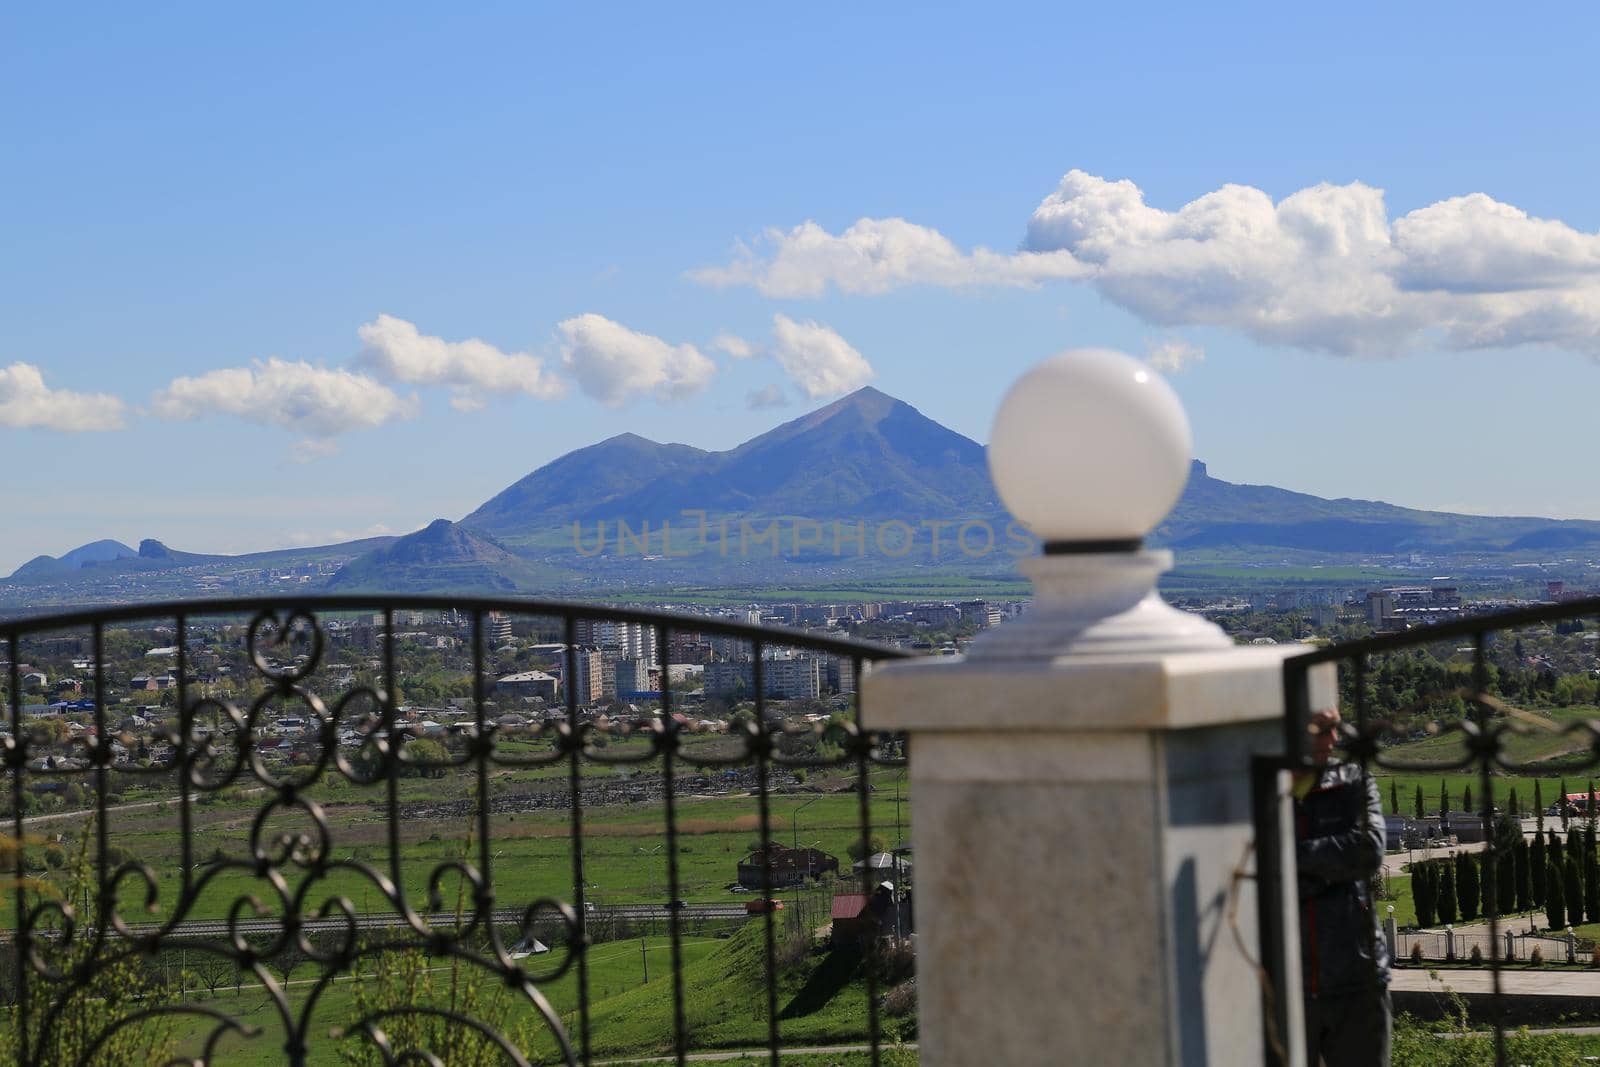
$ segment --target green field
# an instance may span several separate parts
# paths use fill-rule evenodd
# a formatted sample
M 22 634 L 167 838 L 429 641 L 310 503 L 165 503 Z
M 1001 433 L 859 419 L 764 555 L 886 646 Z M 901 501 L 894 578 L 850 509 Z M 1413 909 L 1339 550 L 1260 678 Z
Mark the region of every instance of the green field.
M 1390 783 L 1397 785 L 1400 814 L 1414 815 L 1415 792 L 1419 785 L 1422 789 L 1425 811 L 1430 814 L 1438 812 L 1441 784 L 1445 786 L 1451 799 L 1451 810 L 1459 810 L 1464 789 L 1471 789 L 1474 810 L 1481 809 L 1483 802 L 1483 780 L 1481 774 L 1453 771 L 1445 773 L 1412 772 L 1376 775 L 1385 813 L 1394 813 Z M 1516 790 L 1520 812 L 1532 818 L 1536 783 L 1546 808 L 1555 803 L 1563 776 L 1557 773 L 1550 776 L 1517 776 L 1494 774 L 1490 779 L 1494 804 L 1504 810 L 1512 789 Z M 1565 777 L 1570 792 L 1586 792 L 1592 774 L 1600 797 L 1600 776 L 1591 770 Z M 1546 827 L 1561 830 L 1560 819 L 1555 816 L 1546 816 Z
M 671 898 L 663 810 L 659 802 L 588 808 L 583 816 L 583 860 L 587 899 L 599 904 L 663 902 Z M 759 806 L 755 796 L 685 796 L 678 802 L 677 896 L 695 902 L 738 902 L 748 898 L 726 891 L 736 877 L 736 864 L 759 838 Z M 573 899 L 573 841 L 568 810 L 558 809 L 492 815 L 490 859 L 497 905 L 522 907 L 542 897 Z M 113 813 L 108 826 L 115 844 L 156 870 L 159 892 L 156 910 L 141 910 L 142 884 L 130 877 L 123 884 L 124 918 L 131 922 L 159 920 L 180 889 L 180 824 L 174 806 Z M 817 847 L 840 858 L 849 879 L 847 851 L 858 840 L 859 797 L 852 791 L 841 793 L 791 793 L 770 799 L 770 832 L 775 842 Z M 323 793 L 322 806 L 332 835 L 331 859 L 362 861 L 385 873 L 393 872 L 382 793 L 370 787 L 345 787 Z M 472 820 L 464 816 L 402 816 L 399 883 L 414 907 L 425 908 L 430 874 L 441 865 L 464 857 L 477 864 L 478 847 L 468 847 L 465 836 Z M 193 842 L 197 878 L 210 874 L 205 865 L 216 850 L 231 858 L 245 857 L 257 797 L 195 809 Z M 268 880 L 248 870 L 228 867 L 212 875 L 188 916 L 195 919 L 223 918 L 236 899 L 254 894 L 274 914 L 282 912 Z M 303 911 L 342 895 L 360 912 L 392 910 L 371 880 L 355 870 L 334 868 L 318 879 Z M 869 776 L 875 788 L 870 807 L 874 833 L 890 846 L 896 842 L 896 769 L 879 768 Z M 271 815 L 265 839 L 308 831 L 312 824 L 302 812 L 288 811 Z M 419 793 L 402 797 L 402 804 L 426 802 L 441 795 L 464 797 L 465 783 L 418 780 Z M 910 843 L 909 790 L 901 787 L 899 841 Z M 439 883 L 445 908 L 453 907 L 461 881 L 451 873 Z M 283 868 L 292 890 L 311 875 L 291 863 Z M 8 897 L 3 914 L 10 924 L 13 905 Z
M 400 981 L 392 973 L 382 986 L 373 975 L 335 981 L 318 995 L 307 1031 L 314 1067 L 348 1063 L 363 1045 L 353 1026 L 365 1013 L 394 1004 L 456 1010 L 487 1023 L 526 1052 L 533 1063 L 560 1063 L 558 1048 L 547 1023 L 526 998 L 488 981 L 473 982 L 469 968 L 435 962 L 406 971 Z M 588 952 L 591 1049 L 598 1059 L 671 1053 L 674 1035 L 671 942 L 660 936 L 594 945 Z M 684 937 L 681 946 L 685 1030 L 692 1050 L 757 1048 L 767 1041 L 764 940 L 759 924 L 749 923 L 730 938 Z M 778 967 L 779 1039 L 787 1046 L 864 1043 L 868 1030 L 864 962 L 858 950 L 830 951 L 819 944 Z M 283 1062 L 286 1030 L 274 1001 L 259 985 L 214 996 L 189 996 L 180 1006 L 221 1012 L 254 1032 L 251 1036 L 230 1029 L 220 1038 L 214 1062 L 232 1067 L 273 1067 Z M 538 986 L 576 1045 L 580 1028 L 576 967 L 560 978 Z M 217 1023 L 196 1014 L 177 1016 L 171 1037 L 180 1056 L 199 1056 Z M 910 1019 L 885 1017 L 882 1031 L 895 1063 L 915 1063 L 913 1054 L 891 1047 L 915 1032 Z M 291 1016 L 299 1020 L 317 987 L 311 980 L 294 980 L 288 987 Z M 552 973 L 560 953 L 524 961 L 531 973 Z M 403 1024 L 388 1026 L 397 1043 L 405 1041 Z

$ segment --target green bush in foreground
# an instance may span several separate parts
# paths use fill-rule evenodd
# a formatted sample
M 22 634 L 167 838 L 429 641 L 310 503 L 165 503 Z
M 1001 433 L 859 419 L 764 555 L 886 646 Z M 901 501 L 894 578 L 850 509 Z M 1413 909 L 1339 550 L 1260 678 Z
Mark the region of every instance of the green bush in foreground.
M 1406 1015 L 1396 1018 L 1391 1067 L 1492 1067 L 1496 1062 L 1493 1033 L 1467 1030 L 1465 1016 L 1457 1017 L 1448 1033 L 1432 1029 Z M 1536 1033 L 1520 1030 L 1506 1034 L 1507 1062 L 1528 1067 L 1566 1067 L 1583 1061 L 1586 1049 L 1585 1039 L 1573 1035 Z

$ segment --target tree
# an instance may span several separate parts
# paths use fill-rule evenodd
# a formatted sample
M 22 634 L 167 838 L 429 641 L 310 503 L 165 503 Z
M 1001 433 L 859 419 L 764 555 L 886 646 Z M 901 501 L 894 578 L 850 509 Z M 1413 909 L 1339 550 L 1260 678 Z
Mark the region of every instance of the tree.
M 1515 888 L 1516 910 L 1523 913 L 1529 912 L 1534 908 L 1536 903 L 1533 892 L 1532 868 L 1528 843 L 1524 840 L 1519 840 L 1514 847 L 1513 856 L 1513 865 L 1515 869 Z
M 1569 816 L 1568 812 L 1567 785 L 1564 778 L 1559 783 L 1560 792 L 1557 801 L 1561 824 L 1563 829 L 1567 829 Z
M 1425 807 L 1423 790 L 1419 782 L 1415 788 L 1414 809 L 1414 816 L 1419 821 L 1425 818 Z
M 1449 809 L 1449 797 L 1447 780 L 1441 778 L 1440 801 L 1440 813 L 1441 817 L 1448 813 Z
M 1545 837 L 1537 834 L 1528 847 L 1529 855 L 1531 895 L 1529 899 L 1532 907 L 1539 907 L 1544 905 L 1546 898 L 1546 877 L 1548 861 Z
M 1562 844 L 1559 837 L 1552 831 L 1547 842 L 1547 859 L 1559 867 L 1563 860 L 1563 853 Z
M 406 773 L 428 778 L 443 778 L 448 772 L 448 768 L 441 765 L 447 763 L 450 758 L 449 752 L 441 742 L 425 738 L 415 738 L 408 742 L 402 750 L 405 760 Z
M 1596 822 L 1596 791 L 1594 780 L 1590 779 L 1588 784 L 1587 801 L 1588 826 L 1594 827 Z
M 1499 855 L 1494 863 L 1497 886 L 1493 902 L 1495 907 L 1491 914 L 1503 915 L 1518 908 L 1517 885 L 1518 866 L 1514 848 Z
M 1437 891 L 1435 875 L 1435 865 L 1431 863 L 1418 863 L 1413 866 L 1413 898 L 1419 926 L 1428 927 L 1436 925 L 1436 907 Z
M 1475 857 L 1464 852 L 1455 856 L 1455 872 L 1460 916 L 1463 921 L 1472 921 L 1478 917 L 1482 890 L 1480 883 L 1478 864 Z
M 1520 816 L 1520 800 L 1514 786 L 1509 792 L 1507 808 L 1509 814 L 1515 818 Z
M 1591 923 L 1600 922 L 1600 867 L 1597 867 L 1594 853 L 1591 849 L 1585 858 L 1584 905 L 1587 921 Z
M 1548 866 L 1546 876 L 1546 893 L 1545 908 L 1548 926 L 1552 930 L 1560 930 L 1566 926 L 1566 915 L 1562 883 L 1563 877 L 1562 869 L 1552 860 Z
M 1565 859 L 1564 866 L 1563 892 L 1566 905 L 1568 923 L 1581 924 L 1583 918 L 1584 890 L 1581 872 L 1577 858 L 1569 852 Z
M 1539 779 L 1535 779 L 1534 786 L 1534 802 L 1537 832 L 1542 834 L 1544 830 L 1544 807 Z
M 1456 887 L 1452 862 L 1446 861 L 1440 865 L 1437 887 L 1436 909 L 1440 923 L 1453 924 L 1457 917 Z
M 1390 799 L 1390 810 L 1397 815 L 1401 813 L 1398 796 L 1398 778 L 1391 778 Z
M 1473 811 L 1472 798 L 1472 793 L 1470 785 L 1463 787 L 1462 802 L 1462 810 L 1468 812 Z
M 881 835 L 875 833 L 865 842 L 858 838 L 850 843 L 847 849 L 847 853 L 852 861 L 858 862 L 867 856 L 883 852 L 887 847 L 887 843 Z

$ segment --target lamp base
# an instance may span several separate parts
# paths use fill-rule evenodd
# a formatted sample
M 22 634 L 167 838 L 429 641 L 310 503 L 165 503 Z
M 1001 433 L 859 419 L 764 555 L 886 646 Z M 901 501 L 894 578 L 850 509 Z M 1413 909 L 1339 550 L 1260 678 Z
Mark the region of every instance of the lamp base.
M 1168 605 L 1154 589 L 1158 576 L 1171 568 L 1173 555 L 1164 550 L 1038 556 L 1023 560 L 1019 566 L 1034 584 L 1035 601 L 1024 615 L 974 639 L 967 657 L 971 660 L 1034 660 L 1076 656 L 1132 655 L 1209 650 L 1232 646 L 1232 641 L 1216 624 Z

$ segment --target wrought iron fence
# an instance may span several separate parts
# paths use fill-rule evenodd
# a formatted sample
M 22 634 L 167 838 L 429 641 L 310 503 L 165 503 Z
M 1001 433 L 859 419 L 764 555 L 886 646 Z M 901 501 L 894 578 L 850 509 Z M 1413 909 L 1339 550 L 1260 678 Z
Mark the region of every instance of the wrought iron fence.
M 589 1064 L 595 1054 L 589 956 L 598 935 L 652 925 L 666 934 L 670 957 L 670 1034 L 661 1037 L 679 1064 L 692 1045 L 684 957 L 686 930 L 747 918 L 758 923 L 766 1053 L 776 1065 L 782 1040 L 778 891 L 791 883 L 773 807 L 776 780 L 832 771 L 851 776 L 853 836 L 871 856 L 876 773 L 906 765 L 905 741 L 861 727 L 858 682 L 872 662 L 904 653 L 867 643 L 710 617 L 540 601 L 418 597 L 320 596 L 143 605 L 59 615 L 0 625 L 10 713 L 3 751 L 10 819 L 9 982 L 2 983 L 13 1057 L 22 1064 L 103 1062 L 107 1048 L 184 1017 L 201 1020 L 202 1036 L 183 1062 L 214 1063 L 219 1043 L 258 1034 L 260 1029 L 215 1004 L 189 1001 L 137 978 L 152 961 L 182 951 L 184 982 L 203 964 L 211 988 L 254 984 L 283 1038 L 283 1062 L 301 1066 L 335 1023 L 365 1062 L 446 1064 L 455 1052 L 426 1046 L 444 1035 L 485 1062 Z M 695 904 L 685 900 L 685 792 L 710 789 L 753 797 L 759 897 Z M 536 1052 L 469 996 L 422 1004 L 357 997 L 343 1019 L 325 1017 L 335 982 L 373 973 L 404 953 L 480 975 L 543 1024 Z M 587 859 L 586 808 L 619 804 L 646 823 L 660 809 L 658 902 L 596 902 Z M 564 812 L 571 864 L 559 875 L 571 892 L 506 903 L 505 876 L 527 874 L 500 862 L 509 822 L 529 807 Z M 471 682 L 454 724 L 404 718 L 398 662 L 413 612 L 451 620 L 459 639 L 422 630 L 423 661 L 459 660 Z M 490 672 L 507 661 L 492 646 L 520 622 L 559 669 L 559 693 L 532 724 L 490 702 Z M 634 683 L 653 715 L 621 703 L 598 715 L 589 705 L 606 664 L 580 641 L 584 631 L 620 624 L 659 661 L 659 689 Z M 774 711 L 772 673 L 797 669 L 775 649 L 835 666 L 844 700 L 833 719 L 801 723 Z M 696 718 L 679 670 L 710 641 L 740 655 L 733 694 L 753 702 L 753 713 Z M 428 817 L 457 821 L 463 842 L 456 856 L 420 858 L 403 825 L 414 816 L 401 791 L 417 775 L 452 776 L 465 795 L 430 807 Z M 112 821 L 154 811 L 177 822 L 176 869 L 140 858 L 141 839 L 121 837 Z M 864 937 L 865 1028 L 859 1039 L 880 1062 L 879 936 Z M 241 848 L 204 850 L 219 797 L 249 811 Z M 889 907 L 896 925 L 911 919 L 900 878 L 885 900 L 871 861 L 862 864 L 863 919 Z M 42 648 L 73 666 L 83 691 L 32 697 L 53 687 L 32 662 Z M 150 659 L 169 673 L 129 676 L 130 631 L 171 637 Z M 508 808 L 496 778 L 510 771 L 545 774 L 547 790 Z M 131 687 L 169 705 L 143 722 L 108 694 Z M 76 862 L 55 839 L 57 826 L 84 826 Z M 216 638 L 248 675 L 220 681 Z M 532 709 L 555 688 L 535 670 L 521 679 L 542 694 L 517 706 Z M 329 647 L 347 640 L 363 651 L 334 666 Z M 330 795 L 370 821 L 330 818 Z M 126 803 L 117 794 L 124 781 L 148 798 Z M 303 966 L 308 976 L 292 994 L 290 975 Z M 338 838 L 355 825 L 358 848 Z M 564 1009 L 549 993 L 563 982 Z
M 1292 976 L 1299 932 L 1296 886 L 1284 877 L 1286 852 L 1295 848 L 1290 781 L 1316 771 L 1311 742 L 1312 713 L 1333 702 L 1342 710 L 1336 760 L 1360 765 L 1365 775 L 1468 775 L 1475 819 L 1444 810 L 1438 820 L 1426 817 L 1429 834 L 1467 833 L 1485 842 L 1470 858 L 1481 908 L 1480 930 L 1397 930 L 1392 957 L 1403 967 L 1417 948 L 1426 961 L 1467 960 L 1475 946 L 1493 981 L 1485 1018 L 1493 1026 L 1495 1063 L 1507 1064 L 1508 996 L 1504 977 L 1510 966 L 1525 967 L 1536 946 L 1546 963 L 1591 961 L 1593 943 L 1559 931 L 1508 930 L 1509 916 L 1529 913 L 1525 867 L 1530 832 L 1514 810 L 1508 776 L 1536 776 L 1557 791 L 1563 775 L 1588 777 L 1600 766 L 1600 719 L 1554 706 L 1561 672 L 1551 665 L 1559 655 L 1580 683 L 1600 668 L 1595 646 L 1580 645 L 1600 611 L 1600 597 L 1473 616 L 1318 648 L 1285 660 L 1285 757 L 1256 761 L 1257 868 L 1270 1062 L 1288 1064 L 1298 1011 L 1274 990 L 1298 989 L 1299 975 Z M 1592 808 L 1584 804 L 1576 861 L 1585 885 L 1599 885 Z M 1391 795 L 1383 798 L 1387 822 L 1418 802 L 1413 795 L 1400 796 L 1391 777 Z M 1523 648 L 1524 637 L 1553 647 L 1562 636 L 1579 647 L 1546 655 Z M 1576 906 L 1579 918 L 1596 903 L 1592 897 Z M 1418 828 L 1397 825 L 1402 841 Z M 1369 825 L 1363 829 L 1388 837 L 1387 829 Z M 1397 691 L 1396 677 L 1410 684 Z

